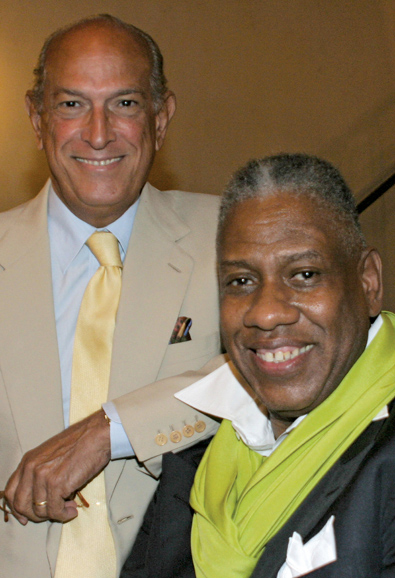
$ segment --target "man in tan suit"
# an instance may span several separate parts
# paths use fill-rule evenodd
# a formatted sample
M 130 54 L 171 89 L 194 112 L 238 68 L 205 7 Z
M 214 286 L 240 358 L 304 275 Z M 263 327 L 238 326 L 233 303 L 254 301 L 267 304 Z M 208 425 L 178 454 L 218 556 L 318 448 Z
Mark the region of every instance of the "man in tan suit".
M 75 492 L 105 467 L 108 513 L 117 555 L 118 572 L 128 552 L 156 483 L 162 453 L 189 445 L 216 429 L 216 423 L 174 399 L 171 391 L 155 385 L 155 380 L 200 367 L 220 351 L 214 252 L 217 206 L 216 197 L 172 191 L 160 192 L 146 182 L 156 151 L 161 147 L 175 108 L 175 95 L 167 89 L 159 49 L 148 35 L 110 16 L 90 18 L 54 34 L 44 46 L 36 72 L 36 83 L 25 99 L 39 147 L 45 151 L 52 177 L 35 199 L 0 216 L 0 482 L 12 513 L 7 523 L 0 521 L 1 576 L 53 577 L 62 525 L 77 515 Z M 84 242 L 97 229 L 106 229 L 117 236 L 123 265 L 121 296 L 114 339 L 108 400 L 114 400 L 92 415 L 66 429 L 70 401 L 72 348 L 79 307 L 87 284 L 98 264 Z M 180 324 L 187 322 L 183 338 Z M 94 567 L 87 576 L 96 576 Z M 188 319 L 193 323 L 188 333 Z

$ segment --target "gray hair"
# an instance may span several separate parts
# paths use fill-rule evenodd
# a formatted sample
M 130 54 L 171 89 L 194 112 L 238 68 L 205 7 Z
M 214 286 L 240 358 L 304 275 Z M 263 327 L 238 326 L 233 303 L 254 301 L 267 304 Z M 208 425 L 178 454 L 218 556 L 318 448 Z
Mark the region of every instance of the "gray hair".
M 220 208 L 217 238 L 218 247 L 226 219 L 231 209 L 238 204 L 248 199 L 257 198 L 262 198 L 284 192 L 300 196 L 305 195 L 317 201 L 321 207 L 332 210 L 338 221 L 345 223 L 339 232 L 348 254 L 357 256 L 367 245 L 360 226 L 355 200 L 351 191 L 339 171 L 330 163 L 315 156 L 300 153 L 294 154 L 281 153 L 276 155 L 250 161 L 235 173 L 224 191 Z
M 125 22 L 118 18 L 108 14 L 100 14 L 88 17 L 58 29 L 47 38 L 40 53 L 36 68 L 34 70 L 35 81 L 32 89 L 29 93 L 37 110 L 41 113 L 43 104 L 44 89 L 46 77 L 46 66 L 48 55 L 55 42 L 59 40 L 68 33 L 76 29 L 84 27 L 91 24 L 104 24 L 126 32 L 136 40 L 140 42 L 141 46 L 146 50 L 151 66 L 150 83 L 152 96 L 156 113 L 159 111 L 163 103 L 164 96 L 167 90 L 167 82 L 163 68 L 163 57 L 157 44 L 150 35 L 138 28 Z

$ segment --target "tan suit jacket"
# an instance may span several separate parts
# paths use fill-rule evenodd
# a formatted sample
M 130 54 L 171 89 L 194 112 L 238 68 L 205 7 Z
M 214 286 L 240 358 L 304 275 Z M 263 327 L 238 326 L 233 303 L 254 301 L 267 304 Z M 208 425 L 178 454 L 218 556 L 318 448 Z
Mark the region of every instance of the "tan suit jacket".
M 159 456 L 164 452 L 185 447 L 215 430 L 216 424 L 173 398 L 172 393 L 183 386 L 174 379 L 166 387 L 149 386 L 146 393 L 138 389 L 158 379 L 200 367 L 219 352 L 218 310 L 214 250 L 218 197 L 176 191 L 160 192 L 148 184 L 143 189 L 124 266 L 122 291 L 114 342 L 109 399 L 116 399 L 116 405 L 140 462 L 147 462 L 148 469 L 158 473 Z M 0 487 L 3 487 L 24 453 L 63 429 L 61 383 L 53 303 L 47 216 L 48 183 L 35 199 L 0 216 Z M 110 515 L 120 567 L 129 551 L 143 514 L 156 486 L 156 481 L 135 458 L 111 461 L 105 471 Z M 1 546 L 0 575 L 5 578 L 49 578 L 54 572 L 61 525 L 48 523 L 20 525 L 13 518 L 6 524 L 0 520 L 0 542 Z M 191 341 L 168 345 L 176 320 L 181 314 L 192 318 Z M 170 442 L 170 433 L 174 430 L 182 432 L 184 425 L 194 425 L 201 418 L 208 426 L 203 434 L 196 433 L 176 443 Z M 169 441 L 163 447 L 155 442 L 158 433 L 163 433 Z

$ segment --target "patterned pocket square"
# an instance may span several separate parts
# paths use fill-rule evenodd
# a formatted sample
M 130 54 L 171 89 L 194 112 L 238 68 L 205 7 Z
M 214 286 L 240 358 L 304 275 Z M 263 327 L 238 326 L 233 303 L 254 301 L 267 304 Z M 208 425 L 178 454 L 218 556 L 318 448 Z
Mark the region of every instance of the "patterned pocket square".
M 175 325 L 170 339 L 169 344 L 173 344 L 191 340 L 191 336 L 189 332 L 192 324 L 192 319 L 184 316 L 180 316 L 177 320 Z

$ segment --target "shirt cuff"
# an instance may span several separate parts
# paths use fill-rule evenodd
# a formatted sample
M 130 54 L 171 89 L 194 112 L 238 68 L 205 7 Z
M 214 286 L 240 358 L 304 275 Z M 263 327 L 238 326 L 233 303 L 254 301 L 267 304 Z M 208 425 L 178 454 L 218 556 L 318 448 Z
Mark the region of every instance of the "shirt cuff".
M 111 460 L 135 456 L 135 453 L 126 434 L 115 406 L 112 402 L 107 402 L 101 406 L 111 421 L 110 426 L 111 452 Z

